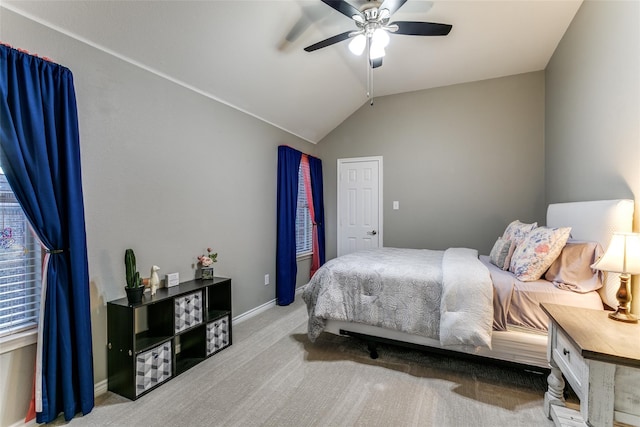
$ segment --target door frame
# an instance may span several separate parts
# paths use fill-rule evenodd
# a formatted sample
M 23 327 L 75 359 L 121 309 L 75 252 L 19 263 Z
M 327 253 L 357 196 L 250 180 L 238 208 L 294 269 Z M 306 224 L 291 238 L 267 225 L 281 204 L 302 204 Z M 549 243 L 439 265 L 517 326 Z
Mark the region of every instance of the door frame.
M 342 244 L 341 233 L 342 229 L 340 219 L 341 207 L 340 198 L 341 182 L 340 178 L 341 168 L 344 164 L 364 162 L 369 162 L 373 161 L 378 163 L 378 240 L 379 244 L 378 247 L 384 247 L 383 240 L 383 205 L 383 156 L 371 156 L 367 157 L 361 157 L 337 159 L 337 244 L 337 256 L 342 256 Z

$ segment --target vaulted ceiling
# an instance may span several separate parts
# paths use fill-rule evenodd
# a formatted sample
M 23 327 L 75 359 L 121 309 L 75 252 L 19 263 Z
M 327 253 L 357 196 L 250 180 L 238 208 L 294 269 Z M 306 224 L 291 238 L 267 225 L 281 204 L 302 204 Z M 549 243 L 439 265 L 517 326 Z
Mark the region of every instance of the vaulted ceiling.
M 367 66 L 365 57 L 351 55 L 346 41 L 310 53 L 303 51 L 304 47 L 336 34 L 355 29 L 353 21 L 318 0 L 200 1 L 29 1 L 3 0 L 2 6 L 174 81 L 274 125 L 311 142 L 317 142 L 367 102 Z M 540 70 L 544 69 L 583 0 L 470 0 L 466 1 L 448 0 L 432 1 L 410 0 L 392 16 L 392 21 L 425 21 L 451 24 L 454 28 L 447 37 L 421 37 L 392 34 L 383 66 L 374 71 L 374 93 L 376 97 Z M 361 7 L 366 0 L 349 0 L 356 7 Z

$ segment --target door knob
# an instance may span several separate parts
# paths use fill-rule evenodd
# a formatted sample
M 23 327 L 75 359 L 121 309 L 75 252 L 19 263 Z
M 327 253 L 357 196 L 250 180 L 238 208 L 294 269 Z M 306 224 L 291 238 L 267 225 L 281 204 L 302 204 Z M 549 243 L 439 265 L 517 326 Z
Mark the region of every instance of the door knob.
M 376 230 L 374 230 L 366 233 L 369 235 L 375 235 L 377 234 Z

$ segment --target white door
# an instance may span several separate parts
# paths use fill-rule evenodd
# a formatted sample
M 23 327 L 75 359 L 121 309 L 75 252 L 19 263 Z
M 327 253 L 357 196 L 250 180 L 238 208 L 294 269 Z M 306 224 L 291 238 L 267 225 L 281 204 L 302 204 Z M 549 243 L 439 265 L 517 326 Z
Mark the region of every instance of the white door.
M 382 220 L 382 157 L 368 157 L 365 158 L 338 159 L 338 198 L 337 202 L 338 218 L 338 226 L 337 249 L 338 256 L 365 249 L 383 247 Z

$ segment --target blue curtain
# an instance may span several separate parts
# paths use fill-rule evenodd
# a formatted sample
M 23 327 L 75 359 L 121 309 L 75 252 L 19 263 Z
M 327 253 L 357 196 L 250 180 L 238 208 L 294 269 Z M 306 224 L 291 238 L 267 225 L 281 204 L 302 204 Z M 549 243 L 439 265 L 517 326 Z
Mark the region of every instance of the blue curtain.
M 276 300 L 278 305 L 289 305 L 294 301 L 297 270 L 295 226 L 298 186 L 298 171 L 302 156 L 301 152 L 286 146 L 278 146 L 277 202 L 277 237 L 276 260 Z
M 310 156 L 309 157 L 309 166 L 311 179 L 313 203 L 315 217 L 313 220 L 316 225 L 318 240 L 319 262 L 319 266 L 322 266 L 325 262 L 325 237 L 324 214 L 323 189 L 322 163 L 320 159 Z
M 61 66 L 5 46 L 0 46 L 0 154 L 5 175 L 31 224 L 49 254 L 49 261 L 44 284 L 43 315 L 39 325 L 41 336 L 37 346 L 41 352 L 41 366 L 36 367 L 36 383 L 41 382 L 41 390 L 36 390 L 36 419 L 39 424 L 53 421 L 62 411 L 67 422 L 78 412 L 89 413 L 94 405 L 94 386 L 88 268 L 80 160 L 79 134 L 73 77 L 71 71 Z

